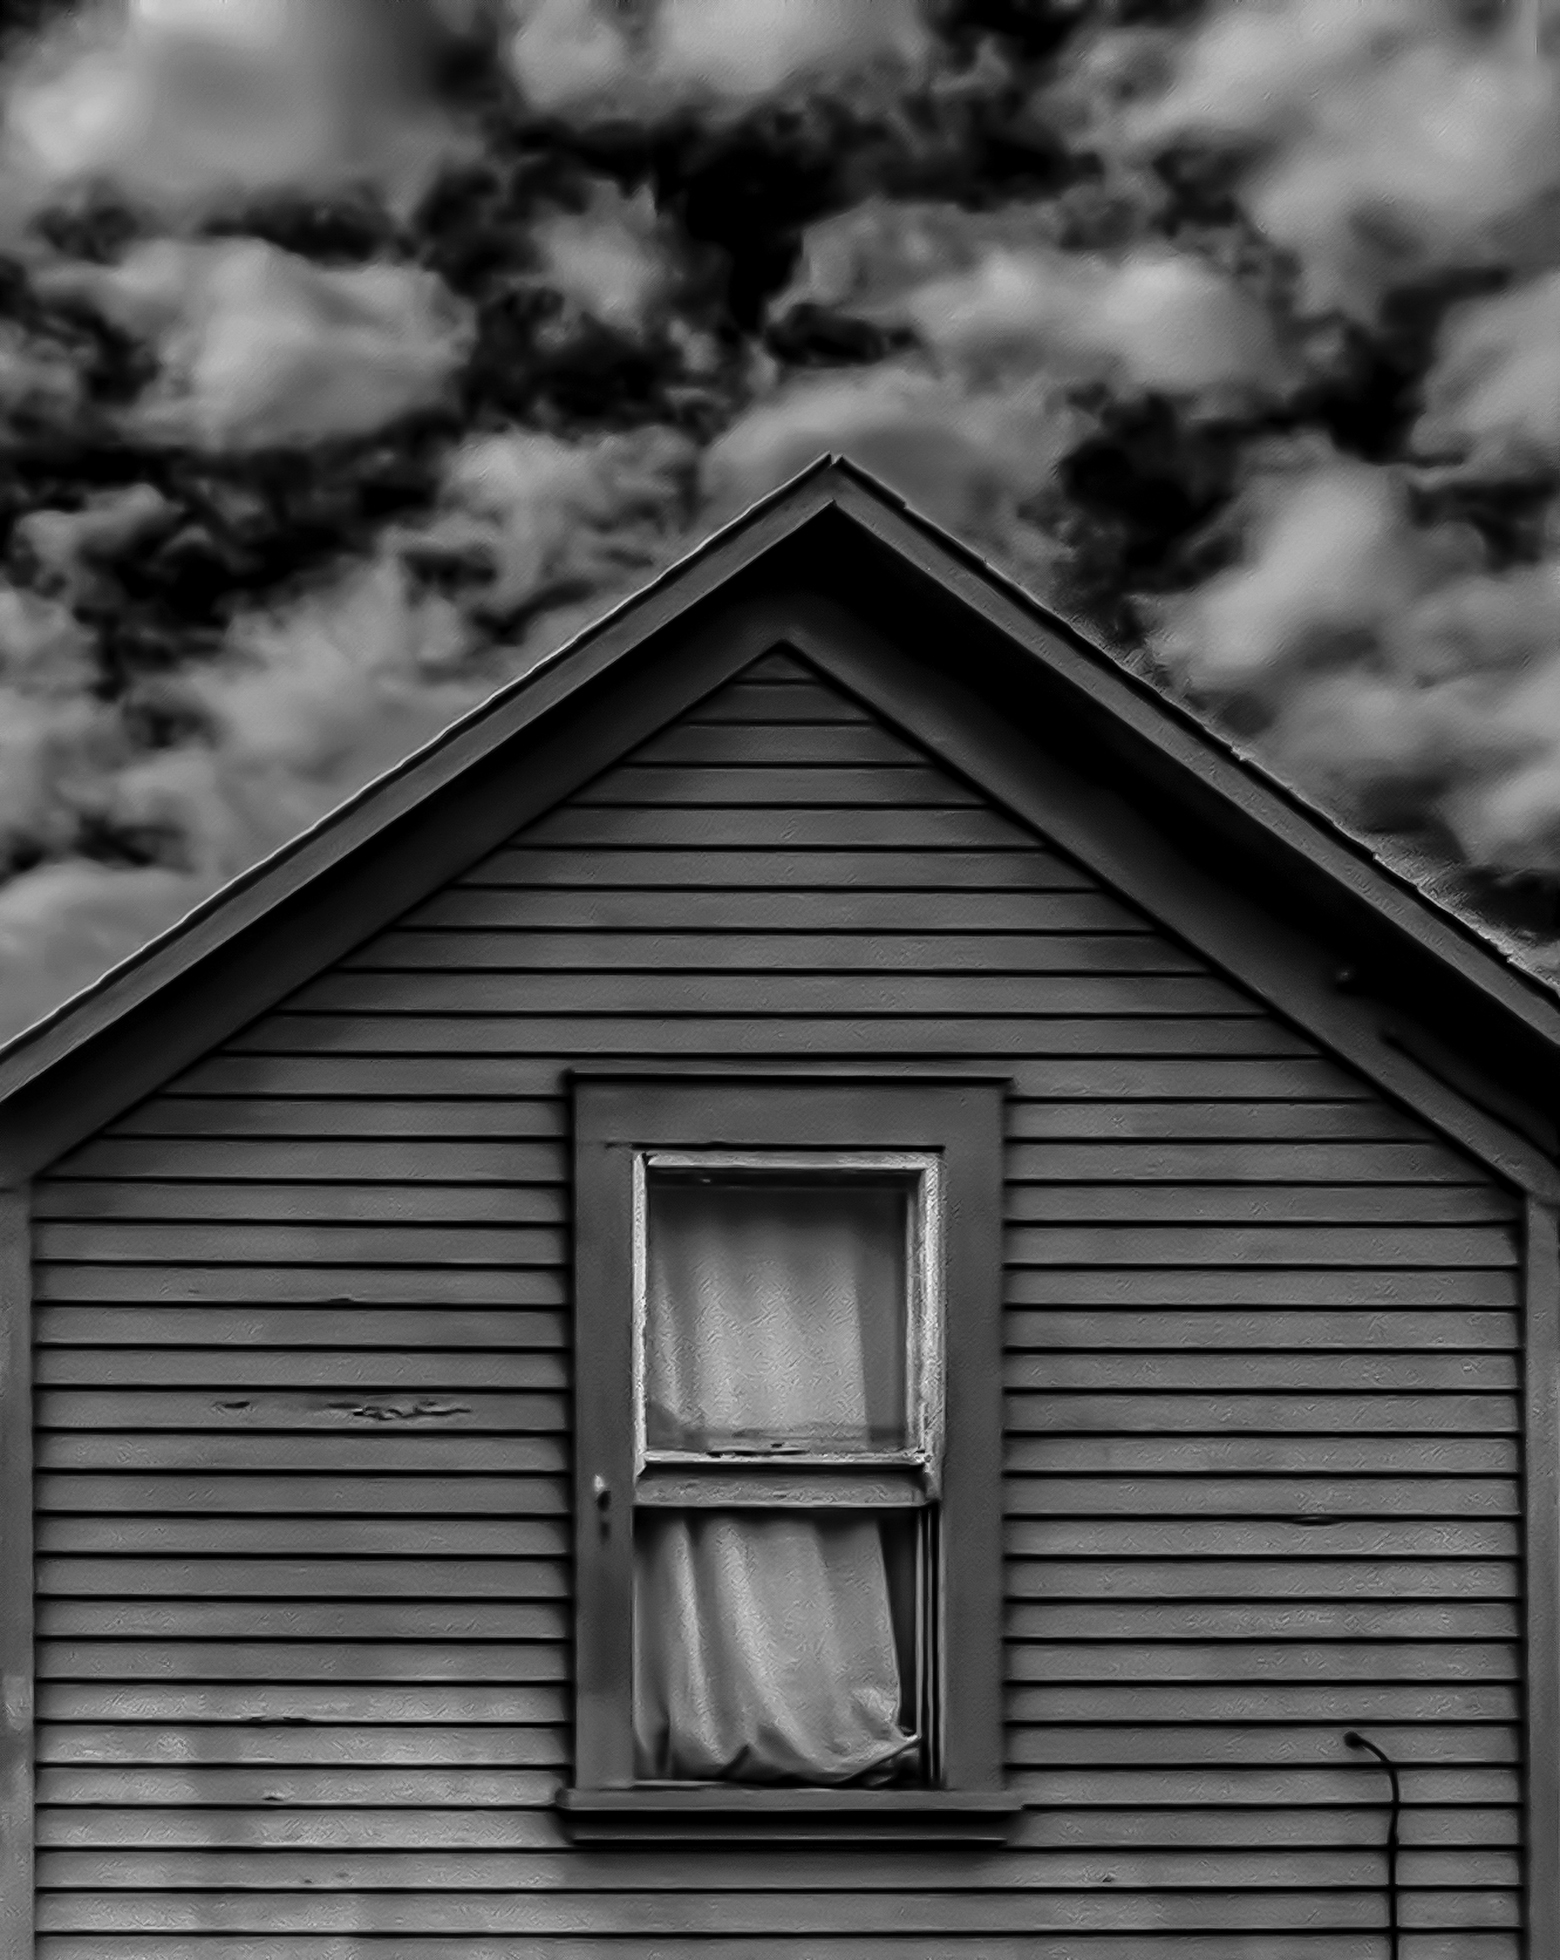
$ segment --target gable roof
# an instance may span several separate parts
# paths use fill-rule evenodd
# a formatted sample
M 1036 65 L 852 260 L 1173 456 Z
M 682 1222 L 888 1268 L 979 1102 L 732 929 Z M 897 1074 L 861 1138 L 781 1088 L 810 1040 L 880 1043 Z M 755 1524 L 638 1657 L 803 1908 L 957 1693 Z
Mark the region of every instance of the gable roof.
M 1156 834 L 1219 868 L 1218 882 L 1270 911 L 1279 892 L 1283 911 L 1333 951 L 1326 972 L 1305 976 L 1312 1005 L 1263 985 L 1233 944 L 1211 955 L 1328 1045 L 1339 1046 L 1325 991 L 1388 1002 L 1399 1026 L 1375 1031 L 1453 1084 L 1468 1052 L 1527 1097 L 1560 1091 L 1560 999 L 1305 800 L 860 469 L 838 457 L 819 460 L 597 622 L 0 1051 L 0 1179 L 24 1177 L 88 1135 L 629 748 L 676 711 L 664 655 L 678 646 L 689 704 L 785 634 L 743 638 L 742 605 L 806 591 L 942 686 L 954 720 L 984 713 L 987 735 L 944 756 L 1038 828 L 1046 827 L 1014 741 L 1062 746 L 1056 766 L 1083 770 L 1081 795 L 1130 804 Z M 1197 905 L 1170 924 L 1207 954 L 1207 946 Z M 607 684 L 630 688 L 609 717 L 585 712 Z M 1543 1122 L 1518 1109 L 1515 1125 L 1553 1152 Z M 1133 894 L 1156 911 L 1152 886 Z M 917 731 L 935 749 L 937 728 Z

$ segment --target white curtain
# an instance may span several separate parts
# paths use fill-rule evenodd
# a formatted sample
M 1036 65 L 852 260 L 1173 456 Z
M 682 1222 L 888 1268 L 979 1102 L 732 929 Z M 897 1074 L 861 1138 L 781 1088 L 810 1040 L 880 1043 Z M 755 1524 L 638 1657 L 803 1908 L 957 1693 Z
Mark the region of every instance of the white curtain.
M 635 1684 L 636 1773 L 643 1778 L 825 1783 L 881 1778 L 918 1745 L 901 1721 L 902 1692 L 881 1526 L 858 1514 L 758 1511 L 642 1513 L 636 1541 Z M 761 1450 L 767 1445 L 846 1451 L 894 1446 L 904 1435 L 904 1199 L 893 1190 L 666 1185 L 652 1203 L 646 1365 L 651 1447 Z

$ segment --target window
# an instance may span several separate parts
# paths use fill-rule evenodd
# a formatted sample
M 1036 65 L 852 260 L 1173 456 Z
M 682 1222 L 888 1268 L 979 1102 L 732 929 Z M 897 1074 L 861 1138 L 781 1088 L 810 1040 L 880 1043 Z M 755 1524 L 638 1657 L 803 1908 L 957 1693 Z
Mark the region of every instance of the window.
M 576 1079 L 577 1775 L 561 1799 L 577 1838 L 804 1837 L 858 1831 L 914 1841 L 998 1837 L 1013 1806 L 1000 1792 L 999 1273 L 1002 1084 L 966 1077 L 581 1075 Z

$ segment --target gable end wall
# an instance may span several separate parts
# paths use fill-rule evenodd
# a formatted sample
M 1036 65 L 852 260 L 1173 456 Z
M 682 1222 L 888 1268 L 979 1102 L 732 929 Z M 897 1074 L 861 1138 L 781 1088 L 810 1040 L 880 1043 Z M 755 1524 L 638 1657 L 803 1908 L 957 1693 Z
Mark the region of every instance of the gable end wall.
M 1078 1960 L 1373 1960 L 1382 1951 L 1384 1780 L 1341 1742 L 1356 1725 L 1404 1763 L 1406 1960 L 1517 1960 L 1521 1549 L 1518 1205 L 1502 1187 L 799 665 L 771 659 L 731 686 L 59 1165 L 36 1186 L 39 1960 L 645 1960 L 688 1951 L 708 1960 Z M 1002 1853 L 631 1855 L 567 1850 L 549 1805 L 569 1766 L 567 1065 L 641 1060 L 964 1060 L 1012 1071 L 1006 1167 L 1007 1766 L 1029 1808 Z

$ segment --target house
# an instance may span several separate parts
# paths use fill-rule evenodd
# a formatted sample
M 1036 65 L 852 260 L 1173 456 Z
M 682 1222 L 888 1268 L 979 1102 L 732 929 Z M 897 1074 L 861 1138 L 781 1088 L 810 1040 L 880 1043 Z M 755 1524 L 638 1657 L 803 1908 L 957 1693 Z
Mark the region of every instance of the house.
M 1549 1960 L 1560 1948 L 1556 1610 L 1559 999 L 1221 741 L 844 463 L 813 470 L 0 1056 L 0 1370 L 1 1952 L 16 1960 L 1376 1960 L 1399 1919 L 1404 1960 Z M 1386 1757 L 1400 1774 L 1402 1851 L 1393 1859 Z

